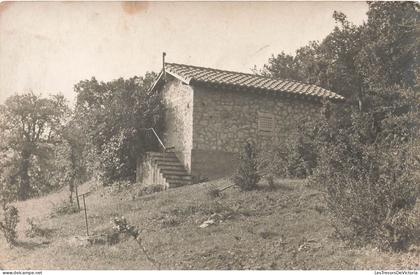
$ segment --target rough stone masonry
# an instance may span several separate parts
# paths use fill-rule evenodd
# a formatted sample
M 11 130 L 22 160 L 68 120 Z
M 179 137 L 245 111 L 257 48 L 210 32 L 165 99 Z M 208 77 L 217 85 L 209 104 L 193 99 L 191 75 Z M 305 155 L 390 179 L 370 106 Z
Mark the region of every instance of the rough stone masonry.
M 239 153 L 247 141 L 252 141 L 261 148 L 269 144 L 284 142 L 291 129 L 304 118 L 314 118 L 319 116 L 321 103 L 315 101 L 293 98 L 281 97 L 267 93 L 259 93 L 252 91 L 237 91 L 220 88 L 203 87 L 186 85 L 176 78 L 172 78 L 164 85 L 163 94 L 166 107 L 166 130 L 164 136 L 165 143 L 176 148 L 177 156 L 196 179 L 213 179 L 228 175 L 236 168 Z M 265 116 L 272 121 L 271 131 L 262 131 L 259 125 L 259 120 Z

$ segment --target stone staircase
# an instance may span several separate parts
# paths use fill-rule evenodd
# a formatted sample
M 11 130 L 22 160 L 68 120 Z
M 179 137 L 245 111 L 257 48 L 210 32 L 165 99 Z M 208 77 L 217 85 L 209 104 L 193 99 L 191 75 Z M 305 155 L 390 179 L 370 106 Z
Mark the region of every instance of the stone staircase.
M 177 187 L 193 183 L 192 182 L 192 177 L 187 171 L 184 166 L 176 156 L 174 152 L 167 152 L 163 153 L 157 152 L 148 152 L 146 155 L 146 159 L 150 164 L 153 170 L 153 178 L 149 179 L 149 183 L 151 182 L 154 184 L 162 184 L 169 188 Z

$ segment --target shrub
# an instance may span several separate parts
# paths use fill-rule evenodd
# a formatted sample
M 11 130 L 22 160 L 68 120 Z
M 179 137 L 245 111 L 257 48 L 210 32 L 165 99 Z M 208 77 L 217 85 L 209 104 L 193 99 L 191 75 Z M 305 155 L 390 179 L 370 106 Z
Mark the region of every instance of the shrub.
M 240 157 L 240 161 L 238 169 L 233 179 L 234 183 L 242 190 L 246 191 L 255 189 L 261 177 L 258 171 L 258 162 L 256 150 L 254 145 L 249 142 L 247 142 L 242 153 Z
M 121 181 L 116 181 L 111 184 L 106 185 L 106 187 L 105 189 L 111 194 L 115 195 L 127 190 L 134 185 L 133 184 L 133 183 L 127 180 L 119 180 Z
M 29 226 L 25 233 L 25 236 L 29 238 L 42 237 L 50 237 L 53 230 L 51 229 L 46 228 L 42 228 L 35 220 L 36 219 L 27 218 L 27 220 L 26 220 Z
M 162 228 L 174 227 L 179 225 L 180 223 L 181 222 L 177 219 L 172 217 L 167 217 L 169 218 L 164 218 L 164 220 L 162 222 Z
M 13 206 L 9 205 L 4 207 L 4 219 L 0 224 L 0 230 L 2 231 L 7 243 L 11 246 L 15 245 L 16 243 L 17 237 L 17 233 L 16 228 L 19 221 L 19 214 L 17 208 Z
M 273 176 L 272 175 L 268 175 L 266 178 L 268 186 L 270 190 L 274 190 L 276 189 L 276 185 L 275 185 Z
M 218 198 L 222 196 L 222 191 L 217 187 L 213 185 L 210 185 L 210 186 L 206 193 L 207 193 L 208 197 L 212 199 Z
M 149 185 L 142 188 L 141 191 L 142 194 L 147 194 L 145 195 L 152 194 L 158 192 L 164 191 L 165 190 L 165 186 L 157 184 L 151 184 L 153 185 Z
M 402 141 L 407 138 L 393 133 L 388 135 L 386 130 L 391 129 L 387 123 L 386 119 L 382 120 L 380 135 L 372 132 L 372 125 L 375 125 L 375 117 L 368 114 L 356 113 L 351 116 L 349 127 L 329 128 L 327 120 L 323 131 L 318 138 L 321 142 L 319 164 L 310 180 L 324 191 L 328 209 L 338 236 L 352 244 L 357 245 L 373 244 L 384 250 L 400 250 L 406 248 L 412 237 L 415 222 L 414 209 L 417 197 L 418 179 L 418 163 L 410 155 L 417 145 Z
M 73 214 L 79 212 L 79 210 L 76 204 L 75 203 L 71 203 L 67 201 L 63 201 L 62 203 L 58 205 L 54 205 L 50 214 L 50 217 L 54 217 Z
M 139 229 L 135 226 L 128 223 L 124 216 L 120 217 L 114 217 L 111 222 L 114 224 L 113 228 L 115 232 L 125 234 L 132 237 L 136 242 L 142 250 L 146 257 L 156 268 L 160 269 L 160 262 L 150 256 L 149 253 L 144 246 L 142 242 L 142 239 L 140 235 L 140 229 Z
M 318 149 L 316 145 L 317 122 L 305 119 L 297 123 L 296 129 L 290 129 L 286 139 L 282 139 L 280 143 L 277 143 L 264 149 L 260 157 L 260 161 L 261 165 L 260 169 L 263 174 L 271 176 L 294 178 L 305 178 L 312 174 L 313 170 L 317 164 L 318 154 Z

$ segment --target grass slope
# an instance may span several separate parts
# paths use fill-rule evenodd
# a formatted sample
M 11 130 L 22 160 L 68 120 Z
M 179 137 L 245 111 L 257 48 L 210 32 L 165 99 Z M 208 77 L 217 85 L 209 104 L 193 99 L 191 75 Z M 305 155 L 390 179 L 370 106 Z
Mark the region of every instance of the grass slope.
M 152 257 L 161 263 L 161 269 L 416 269 L 420 268 L 420 246 L 414 246 L 409 253 L 383 253 L 373 249 L 351 249 L 333 237 L 333 229 L 329 224 L 319 192 L 306 187 L 301 181 L 279 181 L 274 191 L 263 185 L 258 191 L 242 192 L 234 188 L 227 189 L 221 198 L 211 198 L 207 191 L 213 186 L 223 187 L 232 184 L 227 180 L 220 180 L 207 183 L 182 187 L 149 195 L 137 196 L 139 186 L 134 186 L 117 193 L 107 192 L 103 187 L 99 187 L 87 197 L 87 205 L 90 231 L 94 234 L 110 231 L 112 226 L 110 222 L 111 218 L 123 215 L 132 224 L 140 227 L 144 245 Z M 67 192 L 63 191 L 55 194 L 18 204 L 22 218 L 19 228 L 19 246 L 12 249 L 7 248 L 4 238 L 0 238 L 0 267 L 6 269 L 153 269 L 154 267 L 147 259 L 140 248 L 133 240 L 128 238 L 114 245 L 99 244 L 93 245 L 84 245 L 74 236 L 83 236 L 85 232 L 84 212 L 52 218 L 48 217 L 52 202 L 56 203 L 67 198 Z M 26 217 L 37 218 L 43 227 L 53 231 L 49 238 L 26 238 L 24 232 L 27 226 Z M 204 228 L 198 227 L 214 213 L 221 221 Z M 90 187 L 86 185 L 82 187 L 86 190 Z

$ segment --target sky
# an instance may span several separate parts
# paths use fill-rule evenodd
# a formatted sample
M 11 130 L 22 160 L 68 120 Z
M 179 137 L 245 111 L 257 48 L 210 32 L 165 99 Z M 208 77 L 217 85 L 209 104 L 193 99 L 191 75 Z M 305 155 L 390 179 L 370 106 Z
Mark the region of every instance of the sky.
M 335 26 L 332 14 L 334 10 L 343 11 L 354 24 L 361 24 L 366 18 L 367 4 L 363 2 L 1 2 L 0 7 L 0 104 L 12 94 L 30 91 L 43 95 L 62 93 L 72 105 L 75 100 L 74 85 L 80 81 L 94 77 L 102 81 L 108 81 L 121 77 L 127 78 L 137 75 L 143 75 L 147 71 L 160 71 L 162 67 L 162 52 L 167 52 L 165 61 L 244 72 L 250 72 L 253 67 L 261 68 L 273 54 L 283 52 L 294 55 L 295 50 L 313 40 L 322 40 Z

